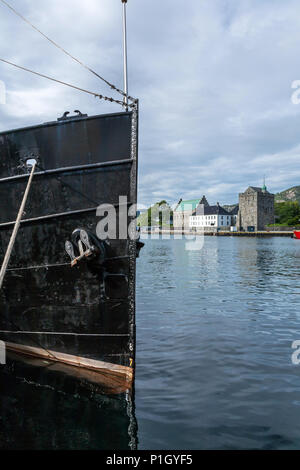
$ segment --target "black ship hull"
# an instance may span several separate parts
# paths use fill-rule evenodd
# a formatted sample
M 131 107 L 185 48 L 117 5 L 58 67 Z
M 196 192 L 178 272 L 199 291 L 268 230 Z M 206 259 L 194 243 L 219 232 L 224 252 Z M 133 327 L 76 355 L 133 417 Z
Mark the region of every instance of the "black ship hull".
M 13 351 L 99 371 L 131 382 L 133 377 L 135 354 L 135 286 L 136 240 L 127 233 L 121 237 L 118 225 L 115 236 L 102 242 L 104 252 L 95 251 L 93 258 L 83 257 L 71 267 L 65 248 L 65 240 L 72 240 L 76 257 L 76 244 L 73 232 L 77 229 L 86 231 L 96 243 L 97 225 L 101 219 L 97 214 L 97 206 L 104 204 L 114 208 L 117 225 L 120 213 L 136 204 L 137 184 L 137 111 L 90 117 L 81 116 L 43 125 L 0 134 L 0 256 L 2 260 L 11 235 L 18 210 L 28 179 L 25 161 L 35 158 L 37 165 L 22 221 L 0 295 L 0 339 Z M 134 224 L 135 214 L 131 208 L 126 228 Z
M 0 450 L 107 450 L 137 450 L 137 424 L 135 414 L 134 394 L 125 392 L 122 388 L 117 390 L 104 383 L 98 384 L 97 373 L 85 369 L 75 368 L 76 376 L 69 366 L 59 363 L 55 363 L 23 356 L 21 361 L 15 353 L 7 353 L 7 365 L 0 367 Z

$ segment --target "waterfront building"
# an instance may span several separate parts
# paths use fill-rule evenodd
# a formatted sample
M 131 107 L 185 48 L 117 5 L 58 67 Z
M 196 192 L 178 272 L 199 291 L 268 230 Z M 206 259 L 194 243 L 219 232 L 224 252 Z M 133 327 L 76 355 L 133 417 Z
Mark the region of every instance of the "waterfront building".
M 173 212 L 173 225 L 174 229 L 178 229 L 189 228 L 189 219 L 190 217 L 197 208 L 201 201 L 204 203 L 203 197 L 202 200 L 200 199 L 184 200 L 180 199 L 178 203 Z
M 265 183 L 262 188 L 250 186 L 245 192 L 239 194 L 239 209 L 237 223 L 238 230 L 249 231 L 256 231 L 265 230 L 266 225 L 274 223 L 274 195 L 267 191 Z
M 237 224 L 239 209 L 239 205 L 237 204 L 234 208 L 229 211 L 228 211 L 231 216 L 231 226 L 236 226 Z
M 209 227 L 215 229 L 229 227 L 231 226 L 232 215 L 222 207 L 218 203 L 214 206 L 199 204 L 196 210 L 190 217 L 190 228 L 196 229 L 201 229 Z

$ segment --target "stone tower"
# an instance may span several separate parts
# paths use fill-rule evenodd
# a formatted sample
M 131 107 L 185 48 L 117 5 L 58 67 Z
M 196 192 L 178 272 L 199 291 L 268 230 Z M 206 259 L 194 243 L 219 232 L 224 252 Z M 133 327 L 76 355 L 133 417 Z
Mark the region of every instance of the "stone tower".
M 274 223 L 274 194 L 269 193 L 264 183 L 263 187 L 261 188 L 251 186 L 243 193 L 239 193 L 239 210 L 237 222 L 238 229 L 246 231 L 252 230 L 256 231 L 265 230 L 266 225 Z

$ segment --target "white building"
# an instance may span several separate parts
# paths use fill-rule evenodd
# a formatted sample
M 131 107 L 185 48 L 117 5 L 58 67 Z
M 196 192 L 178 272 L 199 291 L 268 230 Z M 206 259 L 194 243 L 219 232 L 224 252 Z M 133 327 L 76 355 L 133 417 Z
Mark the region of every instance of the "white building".
M 210 227 L 215 228 L 230 227 L 232 215 L 228 212 L 218 204 L 214 206 L 209 206 L 201 204 L 198 206 L 196 210 L 190 218 L 190 222 L 189 224 L 190 228 L 201 228 Z
M 236 226 L 237 224 L 238 215 L 239 209 L 239 205 L 237 204 L 233 209 L 229 211 L 229 213 L 231 216 L 231 224 L 232 226 Z

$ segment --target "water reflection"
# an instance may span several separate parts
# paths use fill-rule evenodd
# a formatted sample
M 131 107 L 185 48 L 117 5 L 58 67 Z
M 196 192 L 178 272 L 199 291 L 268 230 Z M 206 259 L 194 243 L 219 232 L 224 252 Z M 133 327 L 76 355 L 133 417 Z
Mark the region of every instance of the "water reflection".
M 78 368 L 61 366 L 49 362 L 23 358 L 9 353 L 6 366 L 0 366 L 0 449 L 121 449 L 128 450 L 137 448 L 137 425 L 135 415 L 134 392 L 115 390 L 109 389 L 109 385 L 103 380 L 99 381 L 93 372 L 90 376 L 80 375 Z
M 135 416 L 135 401 L 137 406 L 139 449 L 288 449 L 300 447 L 300 366 L 292 365 L 292 341 L 300 339 L 300 294 L 299 277 L 300 243 L 291 239 L 272 238 L 268 239 L 206 237 L 203 249 L 198 252 L 185 251 L 185 240 L 148 240 L 138 261 L 137 282 L 137 364 L 135 400 L 125 390 L 113 395 L 107 383 L 97 383 L 93 377 L 75 376 L 68 370 L 44 363 L 42 368 L 10 358 L 6 368 L 0 367 L 0 447 L 15 449 L 23 448 L 44 449 L 129 449 L 137 446 L 137 428 Z
M 300 388 L 299 367 L 291 363 L 291 343 L 299 337 L 300 288 L 299 281 L 300 243 L 289 238 L 271 238 L 205 237 L 204 248 L 198 252 L 185 251 L 185 240 L 148 240 L 143 250 L 143 256 L 138 262 L 137 317 L 137 356 L 136 399 L 139 427 L 139 447 L 145 449 L 258 449 L 300 448 Z

